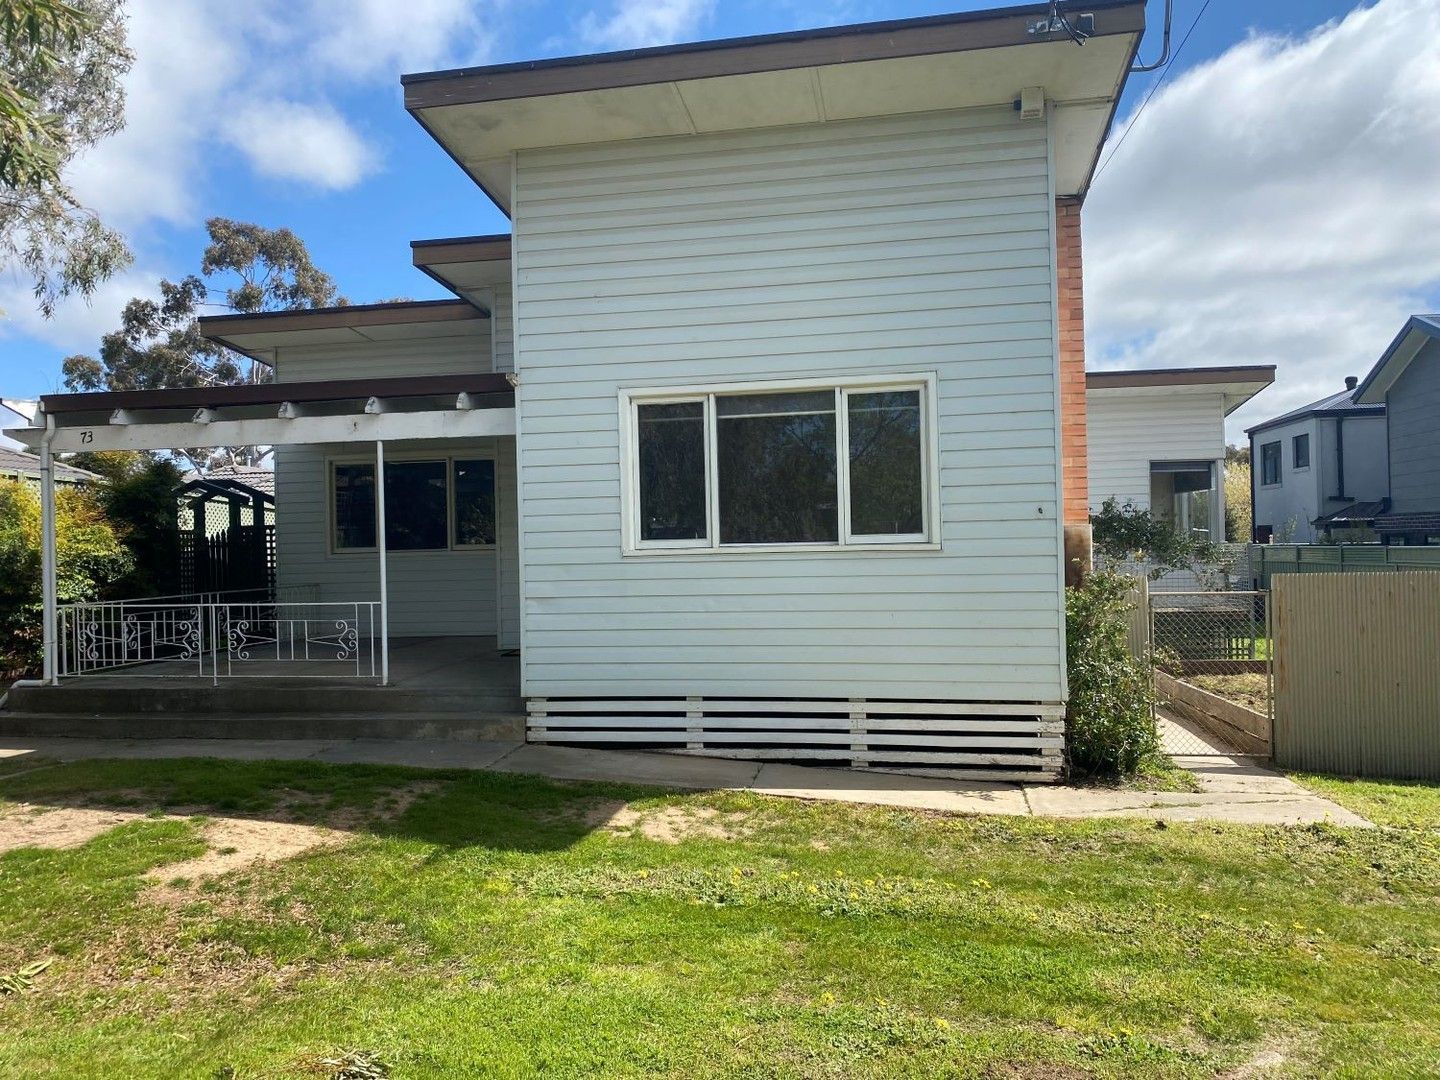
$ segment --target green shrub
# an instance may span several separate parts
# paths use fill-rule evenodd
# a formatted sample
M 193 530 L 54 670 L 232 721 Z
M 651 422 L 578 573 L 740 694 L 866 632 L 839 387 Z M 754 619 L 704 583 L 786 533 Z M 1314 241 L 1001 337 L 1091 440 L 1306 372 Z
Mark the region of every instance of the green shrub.
M 1088 575 L 1082 585 L 1065 590 L 1069 697 L 1066 720 L 1067 747 L 1072 770 L 1085 775 L 1107 777 L 1133 775 L 1144 760 L 1159 750 L 1153 707 L 1153 692 L 1148 665 L 1130 655 L 1127 642 L 1131 579 L 1112 569 L 1099 569 Z
M 1215 544 L 1178 533 L 1172 522 L 1128 501 L 1122 504 L 1111 496 L 1091 518 L 1094 550 L 1103 562 L 1111 563 L 1133 559 L 1154 564 L 1156 577 L 1168 570 L 1190 568 L 1196 564 L 1214 560 L 1218 552 Z
M 180 470 L 169 460 L 157 458 L 143 459 L 131 454 L 129 467 L 112 472 L 110 482 L 100 491 L 99 498 L 107 517 L 134 558 L 132 567 L 115 586 L 118 596 L 130 598 L 172 594 L 181 591 L 179 572 L 181 552 L 175 491 L 182 481 Z
M 39 495 L 34 487 L 17 481 L 0 481 L 0 676 L 7 680 L 37 671 L 41 664 L 42 632 L 41 556 L 40 543 L 41 517 Z M 133 567 L 133 560 L 106 519 L 97 497 L 89 490 L 66 487 L 56 490 L 57 600 L 66 603 L 102 598 Z

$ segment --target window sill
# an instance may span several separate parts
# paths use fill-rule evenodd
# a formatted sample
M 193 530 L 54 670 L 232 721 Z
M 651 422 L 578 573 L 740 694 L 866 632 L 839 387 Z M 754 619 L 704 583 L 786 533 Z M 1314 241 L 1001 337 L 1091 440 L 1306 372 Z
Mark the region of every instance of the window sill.
M 808 556 L 812 555 L 937 553 L 943 551 L 941 543 L 927 542 L 854 544 L 797 544 L 708 547 L 632 548 L 621 550 L 622 558 L 640 558 L 687 556 L 698 557 L 768 555 L 785 555 Z
M 430 556 L 435 555 L 493 552 L 497 549 L 497 545 L 468 545 L 434 549 L 421 549 L 389 550 L 388 555 L 394 557 Z M 328 554 L 335 557 L 367 556 L 372 557 L 378 554 L 378 548 L 357 548 L 353 549 L 331 549 Z

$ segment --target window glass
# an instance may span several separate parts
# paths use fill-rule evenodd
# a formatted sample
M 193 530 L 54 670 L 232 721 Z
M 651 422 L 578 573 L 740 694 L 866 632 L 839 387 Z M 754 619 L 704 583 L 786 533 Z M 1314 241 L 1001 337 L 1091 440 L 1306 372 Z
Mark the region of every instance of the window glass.
M 376 544 L 376 525 L 374 464 L 357 463 L 334 465 L 334 543 L 336 550 L 360 548 L 374 548 Z
M 717 468 L 719 487 L 719 539 L 722 544 L 817 543 L 839 540 L 835 395 L 831 390 L 822 391 L 716 397 Z
M 695 401 L 682 403 L 639 405 L 636 410 L 637 425 L 640 519 L 639 538 L 643 541 L 704 540 L 707 536 L 704 402 Z
M 1310 448 L 1309 433 L 1295 436 L 1293 440 L 1293 467 L 1297 469 L 1309 467 Z
M 447 512 L 446 463 L 442 461 L 402 461 L 385 463 L 387 549 L 393 551 L 446 549 L 447 545 Z
M 920 534 L 924 531 L 920 401 L 919 390 L 868 393 L 851 393 L 846 396 L 850 469 L 850 532 L 855 536 Z
M 1281 444 L 1277 442 L 1263 444 L 1261 451 L 1261 482 L 1265 485 L 1276 484 L 1280 483 L 1280 454 Z
M 457 459 L 452 464 L 452 481 L 454 496 L 454 542 L 456 546 L 493 545 L 496 541 L 496 522 L 494 488 L 494 461 L 479 459 L 473 460 Z

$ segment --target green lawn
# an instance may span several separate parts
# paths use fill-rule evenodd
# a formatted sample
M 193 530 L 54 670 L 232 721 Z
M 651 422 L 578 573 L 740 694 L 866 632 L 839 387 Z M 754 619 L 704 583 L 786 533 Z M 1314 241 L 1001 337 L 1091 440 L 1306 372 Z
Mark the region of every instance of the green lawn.
M 1378 781 L 1313 774 L 1295 773 L 1291 778 L 1303 785 L 1380 825 L 1403 828 L 1440 829 L 1440 784 L 1420 781 Z
M 1440 1046 L 1440 813 L 1401 829 L 1274 828 L 932 815 L 718 793 L 694 795 L 486 774 L 269 762 L 83 762 L 0 778 L 0 800 L 48 805 L 108 802 L 133 809 L 206 807 L 214 820 L 284 815 L 345 826 L 347 841 L 217 878 L 152 884 L 141 875 L 201 855 L 206 818 L 140 817 L 68 850 L 24 848 L 0 856 L 0 976 L 50 957 L 31 990 L 0 996 L 0 1075 L 22 1077 L 270 1077 L 335 1075 L 319 1060 L 363 1048 L 399 1077 L 518 1076 L 1214 1076 L 1248 1064 L 1242 1075 L 1419 1076 L 1433 1071 Z

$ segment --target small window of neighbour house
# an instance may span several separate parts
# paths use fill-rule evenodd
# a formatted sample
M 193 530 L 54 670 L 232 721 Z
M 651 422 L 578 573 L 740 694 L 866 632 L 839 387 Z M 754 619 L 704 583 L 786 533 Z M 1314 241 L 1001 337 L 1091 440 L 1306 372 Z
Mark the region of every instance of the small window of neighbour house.
M 751 392 L 699 391 L 692 394 L 629 392 L 626 403 L 630 417 L 628 546 L 636 550 L 698 550 L 896 545 L 930 541 L 933 479 L 926 446 L 929 382 L 891 385 L 808 385 Z
M 393 552 L 445 551 L 453 548 L 488 547 L 495 543 L 494 464 L 492 460 L 467 458 L 387 461 L 385 465 L 385 509 L 386 549 Z M 374 550 L 377 542 L 376 527 L 377 506 L 374 462 L 336 462 L 331 469 L 333 547 L 336 552 Z
M 1310 437 L 1307 433 L 1294 436 L 1292 442 L 1292 466 L 1296 469 L 1308 468 L 1310 463 Z
M 1261 485 L 1273 485 L 1281 483 L 1281 442 L 1264 443 L 1261 448 Z

